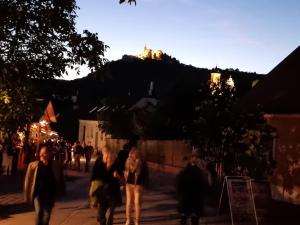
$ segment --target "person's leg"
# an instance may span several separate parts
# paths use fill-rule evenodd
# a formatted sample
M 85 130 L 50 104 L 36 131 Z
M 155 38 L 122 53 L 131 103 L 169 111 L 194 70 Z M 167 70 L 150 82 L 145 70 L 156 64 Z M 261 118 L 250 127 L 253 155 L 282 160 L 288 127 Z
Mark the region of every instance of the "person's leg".
M 130 184 L 126 184 L 126 221 L 125 225 L 130 225 L 131 215 L 131 208 L 133 199 L 134 189 L 134 185 Z
M 113 219 L 115 207 L 115 205 L 113 204 L 109 206 L 106 213 L 106 221 L 107 219 L 106 224 L 107 225 L 113 225 Z
M 9 156 L 8 159 L 8 168 L 7 175 L 12 175 L 12 171 L 13 161 L 13 156 Z
M 43 225 L 42 221 L 43 215 L 43 205 L 42 205 L 40 200 L 38 196 L 34 198 L 34 202 L 35 214 L 35 225 Z
M 78 171 L 80 171 L 80 156 L 78 153 L 76 156 L 76 166 Z
M 191 216 L 191 225 L 199 225 L 199 215 L 195 213 L 192 213 Z
M 43 225 L 49 225 L 50 218 L 52 210 L 54 204 L 52 201 L 50 202 L 45 203 L 44 208 L 42 222 L 43 220 Z
M 186 207 L 186 202 L 185 200 L 181 195 L 178 199 L 178 211 L 180 215 L 180 224 L 182 225 L 186 225 L 187 223 L 188 215 Z
M 89 172 L 89 160 L 90 159 L 86 158 L 85 168 L 85 172 Z
M 140 221 L 140 217 L 141 203 L 141 197 L 143 189 L 144 188 L 140 185 L 135 185 L 134 188 L 134 199 L 135 215 L 135 225 L 139 225 Z
M 3 153 L 3 160 L 2 165 L 3 171 L 3 175 L 7 175 L 7 169 L 8 157 L 6 153 Z
M 186 225 L 187 223 L 187 215 L 185 213 L 181 213 L 180 218 L 180 224 L 182 225 Z
M 107 202 L 100 202 L 98 208 L 98 218 L 97 218 L 100 225 L 106 225 L 106 214 L 108 207 L 108 206 Z

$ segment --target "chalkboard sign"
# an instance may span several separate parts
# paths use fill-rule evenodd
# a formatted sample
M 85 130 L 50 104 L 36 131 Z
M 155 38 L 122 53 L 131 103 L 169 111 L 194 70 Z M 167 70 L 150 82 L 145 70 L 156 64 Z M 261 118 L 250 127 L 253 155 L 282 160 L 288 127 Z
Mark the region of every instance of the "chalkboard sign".
M 257 219 L 255 207 L 252 190 L 250 178 L 242 176 L 234 176 L 230 177 L 225 177 L 223 184 L 222 194 L 221 195 L 219 209 L 221 206 L 221 202 L 223 197 L 225 193 L 224 189 L 226 188 L 227 190 L 228 197 L 231 216 L 232 225 L 257 225 Z

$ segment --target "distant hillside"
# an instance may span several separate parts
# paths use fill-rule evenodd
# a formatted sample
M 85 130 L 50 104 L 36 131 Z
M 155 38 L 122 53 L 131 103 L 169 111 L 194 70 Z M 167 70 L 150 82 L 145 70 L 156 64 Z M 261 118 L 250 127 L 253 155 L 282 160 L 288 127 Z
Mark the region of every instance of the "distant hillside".
M 109 62 L 96 74 L 91 74 L 86 77 L 70 81 L 60 80 L 34 80 L 35 83 L 41 96 L 48 98 L 52 95 L 69 96 L 78 94 L 78 99 L 81 104 L 85 106 L 92 105 L 103 97 L 108 96 L 120 96 L 129 94 L 133 95 L 142 96 L 146 94 L 149 87 L 150 82 L 154 81 L 155 91 L 158 98 L 163 96 L 175 85 L 182 82 L 195 86 L 199 85 L 203 82 L 207 82 L 210 78 L 211 70 L 178 63 L 171 63 L 163 61 L 153 60 L 149 59 L 143 60 L 137 58 L 125 59 Z M 228 78 L 231 75 L 238 91 L 242 94 L 250 88 L 254 80 L 261 79 L 264 77 L 258 74 L 243 72 L 236 70 L 229 69 L 221 70 L 222 77 Z
M 188 97 L 188 95 L 199 88 L 203 82 L 207 82 L 210 78 L 211 70 L 205 69 L 183 64 L 171 57 L 167 57 L 168 60 L 158 60 L 148 59 L 142 60 L 136 57 L 124 56 L 123 59 L 107 63 L 100 71 L 83 78 L 70 81 L 60 80 L 34 80 L 33 82 L 37 88 L 37 96 L 53 100 L 55 111 L 59 115 L 57 127 L 59 131 L 67 136 L 71 135 L 73 140 L 77 135 L 78 123 L 77 125 L 78 118 L 83 118 L 86 113 L 99 104 L 104 97 L 114 97 L 130 95 L 141 97 L 146 96 L 151 81 L 153 81 L 155 94 L 158 99 L 167 99 L 173 96 L 183 99 Z M 228 70 L 220 70 L 223 77 L 227 78 L 231 76 L 235 83 L 236 89 L 241 96 L 251 87 L 253 81 L 264 77 L 254 73 L 250 73 L 227 69 Z M 72 99 L 71 96 L 76 96 L 77 102 Z M 182 90 L 178 93 L 174 94 L 174 90 Z M 74 130 L 66 132 L 65 129 Z

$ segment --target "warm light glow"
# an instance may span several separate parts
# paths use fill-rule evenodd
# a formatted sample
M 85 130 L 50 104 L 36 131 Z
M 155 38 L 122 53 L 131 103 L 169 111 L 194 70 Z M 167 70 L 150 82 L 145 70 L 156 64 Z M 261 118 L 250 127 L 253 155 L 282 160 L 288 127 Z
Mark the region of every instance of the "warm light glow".
M 234 82 L 231 76 L 230 76 L 228 80 L 226 82 L 227 86 L 231 87 L 229 88 L 234 88 L 235 87 Z
M 42 120 L 39 122 L 42 127 L 46 126 L 48 124 L 46 120 Z
M 24 132 L 17 132 L 18 136 L 19 136 L 20 140 L 23 140 L 25 136 Z
M 252 87 L 253 87 L 260 81 L 258 80 L 254 80 L 252 83 Z
M 217 72 L 212 72 L 211 75 L 211 84 L 216 84 L 216 85 L 220 83 L 221 75 L 221 73 Z
M 37 129 L 38 127 L 36 123 L 34 123 L 31 125 L 31 129 Z
M 51 131 L 47 134 L 50 136 L 58 136 L 58 133 L 54 131 Z
M 148 59 L 162 60 L 161 59 L 163 54 L 162 50 L 156 50 L 148 49 L 145 45 L 143 53 L 139 54 L 137 57 L 143 60 Z
M 3 91 L 1 95 L 3 96 L 0 96 L 0 101 L 1 99 L 4 103 L 5 104 L 9 104 L 11 102 L 11 98 L 7 93 L 7 91 L 4 91 L 4 93 Z

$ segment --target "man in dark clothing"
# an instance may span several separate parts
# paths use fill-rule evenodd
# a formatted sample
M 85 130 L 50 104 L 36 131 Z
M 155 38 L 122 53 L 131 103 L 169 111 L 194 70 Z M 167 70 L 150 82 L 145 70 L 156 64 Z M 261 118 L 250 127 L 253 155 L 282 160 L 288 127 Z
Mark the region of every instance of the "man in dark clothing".
M 206 175 L 204 169 L 200 165 L 200 161 L 197 155 L 193 154 L 190 159 L 190 161 L 186 167 L 181 171 L 177 177 L 177 186 L 176 186 L 178 201 L 178 210 L 181 215 L 181 224 L 186 225 L 189 217 L 191 218 L 191 225 L 198 225 L 200 216 L 203 212 L 204 202 L 204 198 L 206 194 L 208 187 L 208 183 Z
M 85 172 L 89 172 L 89 166 L 93 152 L 94 149 L 93 148 L 90 142 L 86 145 L 85 146 L 83 150 L 85 159 L 86 160 L 85 165 Z
M 116 168 L 118 173 L 122 178 L 123 176 L 123 172 L 125 168 L 125 164 L 129 154 L 129 151 L 131 147 L 128 143 L 123 145 L 123 149 L 119 151 L 119 152 L 115 161 Z
M 74 146 L 74 152 L 75 162 L 75 166 L 76 170 L 80 171 L 80 159 L 83 154 L 83 148 L 80 143 L 80 141 L 77 141 Z
M 51 212 L 54 205 L 55 197 L 59 190 L 60 184 L 62 180 L 62 171 L 58 163 L 50 160 L 49 152 L 47 147 L 42 147 L 39 155 L 41 160 L 32 162 L 28 166 L 27 172 L 26 174 L 24 188 L 25 186 L 25 200 L 30 204 L 34 203 L 35 211 L 36 212 L 35 223 L 37 225 L 48 225 L 49 223 Z

